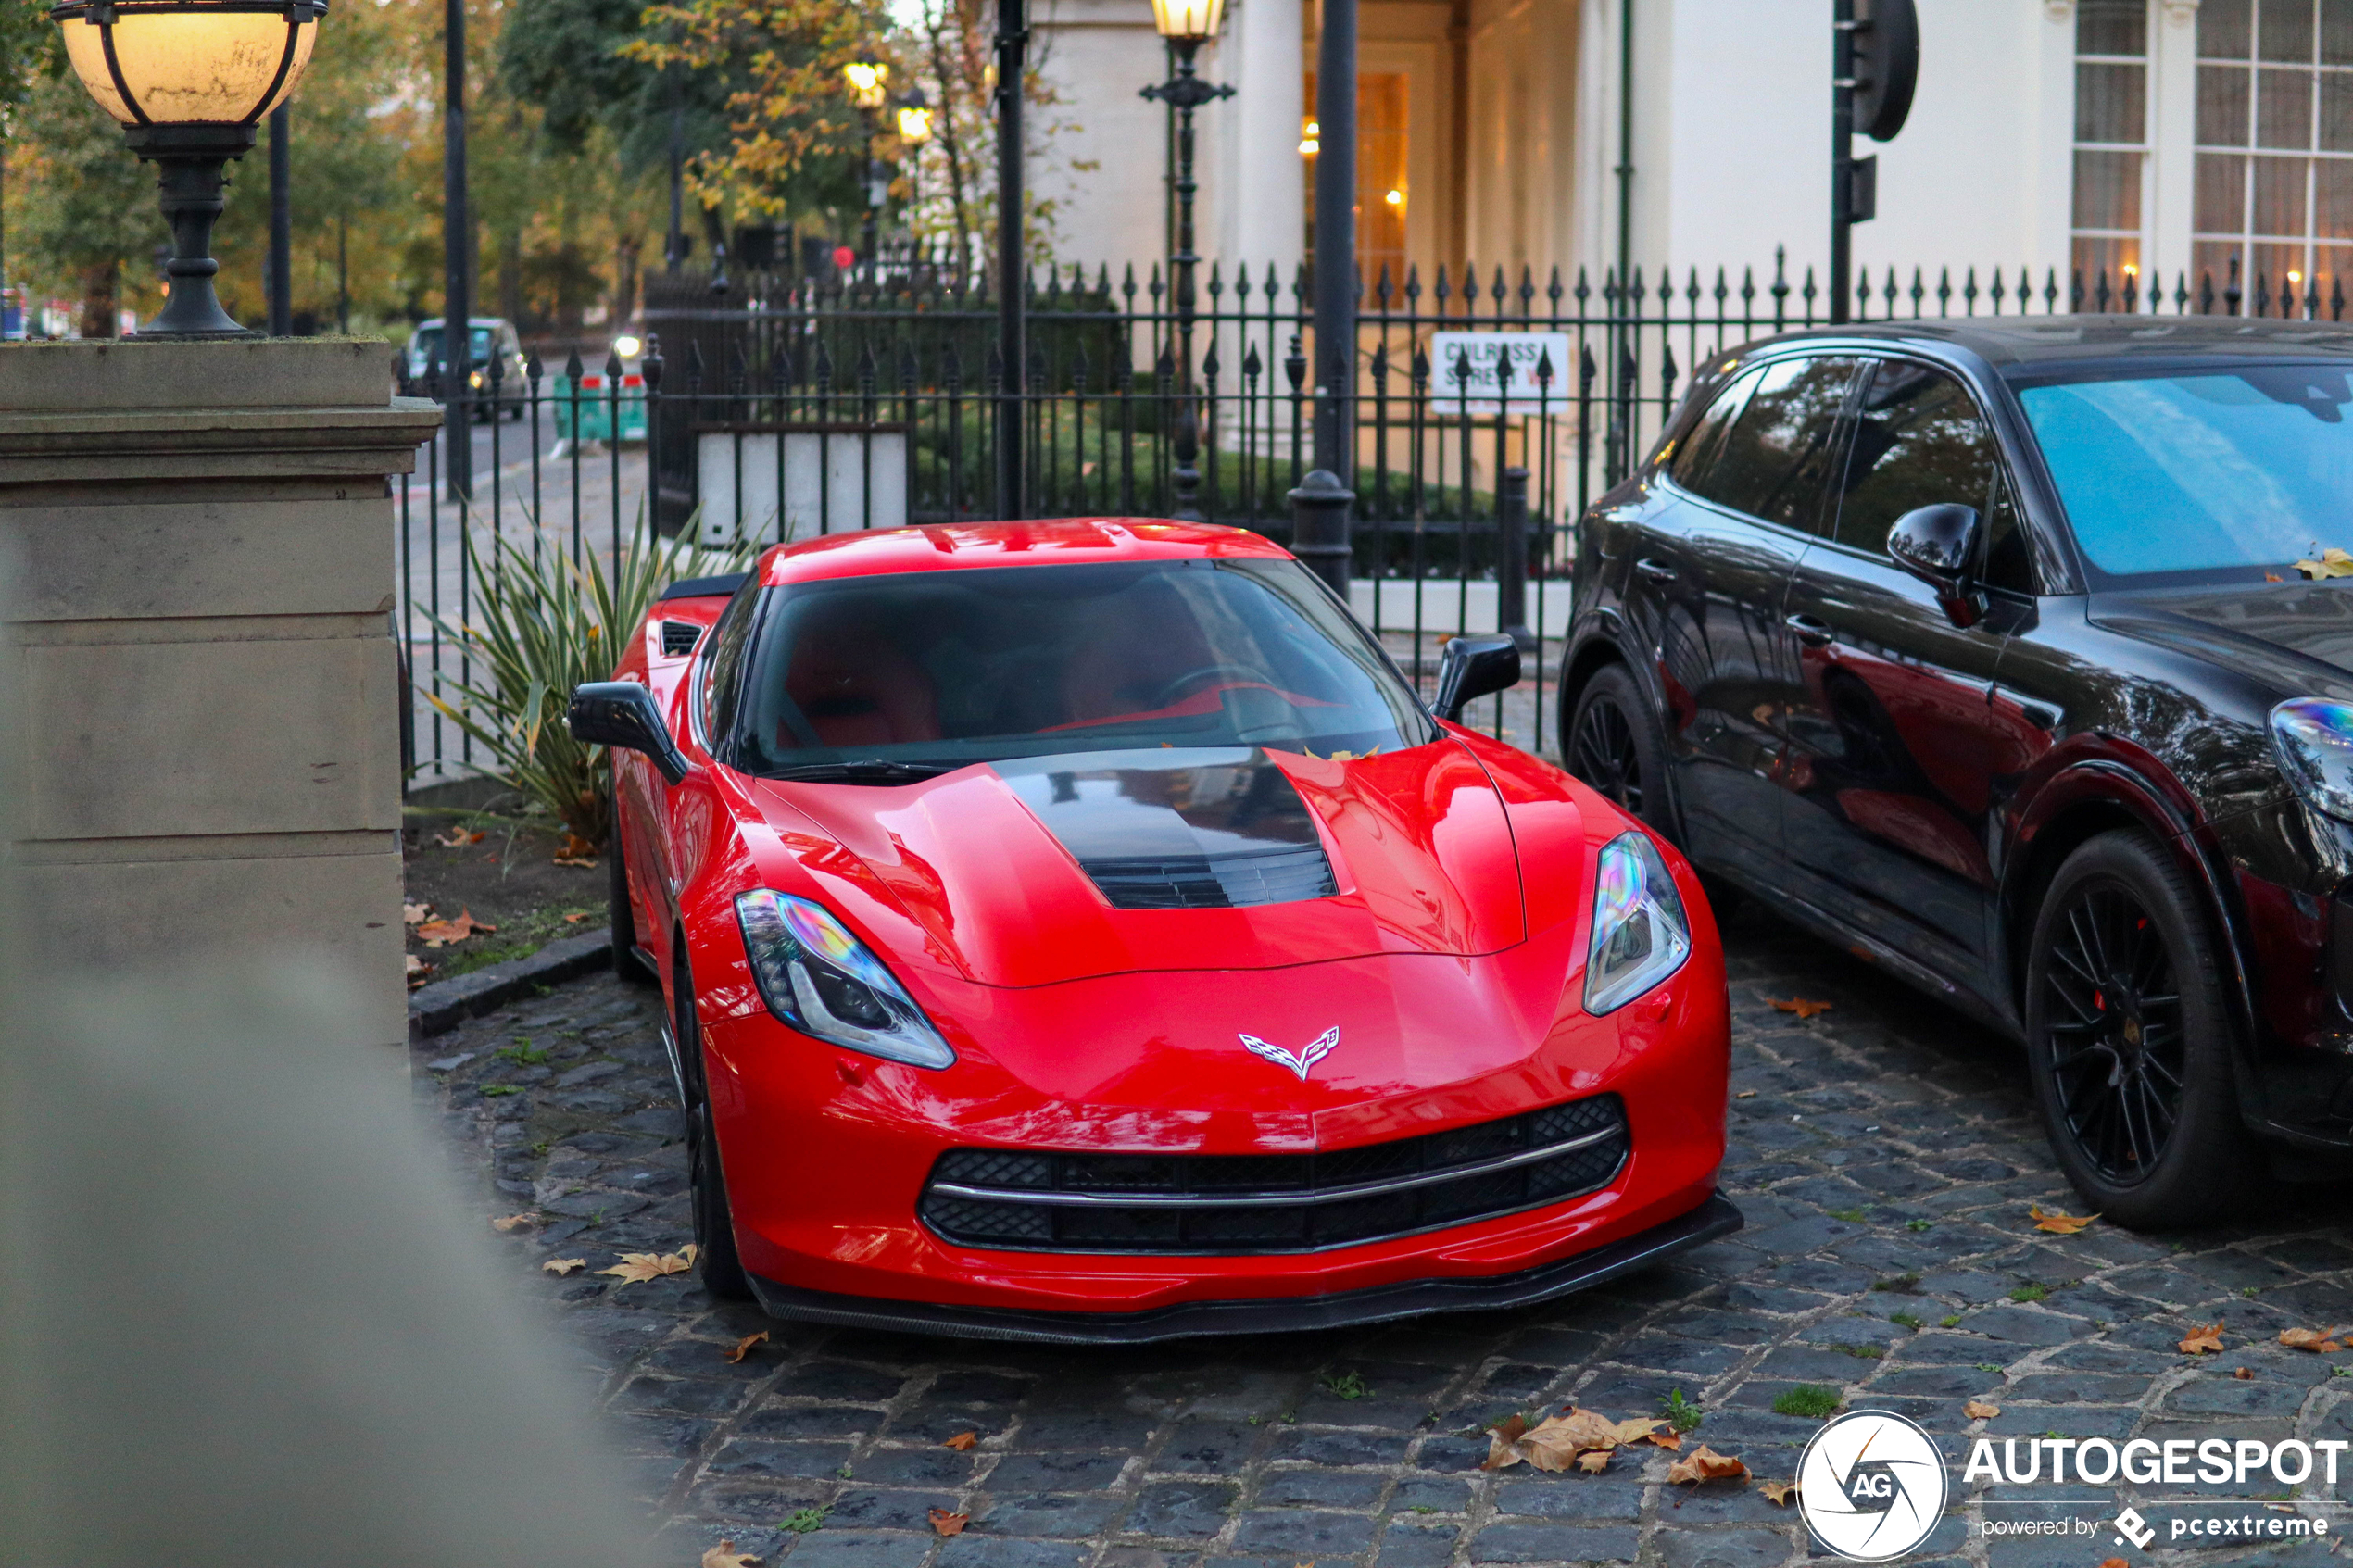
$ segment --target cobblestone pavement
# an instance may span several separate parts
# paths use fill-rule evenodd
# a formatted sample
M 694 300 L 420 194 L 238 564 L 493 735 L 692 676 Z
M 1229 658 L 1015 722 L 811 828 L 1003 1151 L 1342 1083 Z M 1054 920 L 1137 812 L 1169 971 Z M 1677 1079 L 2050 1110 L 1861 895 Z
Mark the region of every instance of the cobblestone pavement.
M 643 1284 L 543 1273 L 542 1260 L 674 1249 L 688 1240 L 680 1116 L 670 1107 L 651 994 L 597 978 L 418 1046 L 419 1086 L 482 1160 L 485 1215 L 535 1209 L 545 1224 L 510 1233 L 515 1263 L 576 1339 L 646 1505 L 668 1523 L 659 1563 L 692 1564 L 718 1538 L 797 1567 L 1208 1568 L 1638 1562 L 1647 1568 L 1750 1568 L 1808 1556 L 1804 1527 L 1746 1482 L 1669 1486 L 1665 1452 L 1620 1453 L 1600 1477 L 1479 1470 L 1487 1423 L 1576 1402 L 1615 1417 L 1655 1414 L 1675 1391 L 1704 1413 L 1692 1440 L 1743 1458 L 1760 1479 L 1787 1479 L 1818 1422 L 1771 1409 L 1800 1384 L 1917 1418 L 1944 1447 L 1960 1501 L 1914 1557 L 2007 1567 L 2187 1559 L 2162 1537 L 2145 1554 L 2095 1537 L 1985 1539 L 1975 1523 L 2053 1511 L 2102 1518 L 2128 1499 L 2154 1516 L 2189 1488 L 2003 1486 L 1996 1503 L 1958 1482 L 1969 1436 L 2353 1437 L 2353 1359 L 2284 1349 L 2279 1330 L 2353 1321 L 2353 1250 L 2343 1188 L 2296 1189 L 2250 1227 L 2169 1238 L 2096 1226 L 2069 1238 L 2032 1231 L 2029 1205 L 2072 1207 L 2021 1093 L 2016 1051 L 1761 911 L 1727 922 L 1736 1021 L 1732 1146 L 1724 1184 L 1749 1219 L 1745 1232 L 1604 1289 L 1520 1311 L 1443 1317 L 1350 1332 L 1076 1352 L 767 1323 L 749 1309 L 715 1309 L 681 1277 Z M 2202 1560 L 2298 1565 L 2330 1554 L 2329 1540 L 2208 1549 Z M 2353 1466 L 2291 1490 L 2306 1513 L 2353 1494 Z M 2192 1360 L 2175 1348 L 2190 1324 L 2221 1322 L 2223 1353 Z M 970 1514 L 964 1533 L 942 1540 L 926 1524 L 932 1508 Z M 2259 1473 L 2245 1489 L 2207 1488 L 2208 1498 L 2289 1497 Z M 1767 1005 L 1796 995 L 1834 1004 L 1805 1022 Z M 772 1337 L 735 1365 L 722 1354 L 762 1327 Z M 2327 1507 L 2331 1528 L 2353 1528 L 2353 1509 Z M 1964 1414 L 1977 1398 L 1999 1404 L 1990 1420 Z

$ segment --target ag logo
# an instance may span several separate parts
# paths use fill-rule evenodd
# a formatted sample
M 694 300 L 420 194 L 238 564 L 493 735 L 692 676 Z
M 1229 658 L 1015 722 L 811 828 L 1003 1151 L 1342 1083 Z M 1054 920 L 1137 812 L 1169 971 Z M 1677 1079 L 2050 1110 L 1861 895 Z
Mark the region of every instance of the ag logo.
M 1942 1453 L 1922 1428 L 1899 1415 L 1875 1411 L 1857 1411 L 1829 1423 L 1806 1447 L 1798 1472 L 1800 1510 L 1814 1537 L 1830 1551 L 1853 1561 L 1878 1562 L 1900 1556 L 1924 1541 L 1941 1519 L 1947 1498 L 1947 1474 Z

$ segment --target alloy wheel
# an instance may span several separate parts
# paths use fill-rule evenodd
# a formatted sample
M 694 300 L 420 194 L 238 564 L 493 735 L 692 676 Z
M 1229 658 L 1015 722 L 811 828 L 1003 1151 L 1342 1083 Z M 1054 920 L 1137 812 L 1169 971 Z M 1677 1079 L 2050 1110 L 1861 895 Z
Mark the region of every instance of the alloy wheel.
M 2150 911 L 2122 884 L 2103 880 L 2080 886 L 2063 910 L 2046 970 L 2049 1046 L 2048 1069 L 2067 1132 L 2103 1179 L 2129 1185 L 2147 1177 L 2162 1156 L 2182 1116 L 2188 1045 L 2172 954 Z
M 1579 717 L 1569 752 L 1570 771 L 1630 815 L 1641 816 L 1643 804 L 1643 782 L 1633 733 L 1628 718 L 1617 702 L 1604 698 L 1588 703 Z

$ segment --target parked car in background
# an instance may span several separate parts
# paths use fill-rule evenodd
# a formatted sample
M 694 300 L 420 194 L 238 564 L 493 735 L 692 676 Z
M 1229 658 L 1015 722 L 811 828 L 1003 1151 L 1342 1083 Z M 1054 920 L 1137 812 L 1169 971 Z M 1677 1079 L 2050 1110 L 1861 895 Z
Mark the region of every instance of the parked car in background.
M 469 379 L 477 420 L 487 421 L 495 413 L 517 420 L 524 418 L 530 396 L 526 361 L 514 326 L 504 319 L 474 317 L 470 320 Z M 422 381 L 445 360 L 444 319 L 432 317 L 421 322 L 412 332 L 406 352 L 410 381 Z
M 1522 1305 L 1599 1283 L 1739 1226 L 1716 1181 L 1723 1149 L 1730 1026 L 1720 950 L 1696 881 L 1673 848 L 1558 769 L 1452 722 L 1463 702 L 1516 681 L 1519 655 L 1507 637 L 1454 639 L 1434 714 L 1326 587 L 1277 546 L 1238 529 L 1101 520 L 907 529 L 824 537 L 768 551 L 749 575 L 676 583 L 626 644 L 614 678 L 573 694 L 573 734 L 616 747 L 612 924 L 617 967 L 667 987 L 703 1286 L 786 1317 L 1043 1341 L 1140 1341 L 1187 1335 L 1334 1327 L 1430 1311 Z
M 1680 845 L 1705 875 L 1769 901 L 1802 923 L 2026 1044 L 2026 1065 L 2058 1160 L 2093 1209 L 2133 1226 L 2177 1225 L 2245 1207 L 2262 1175 L 2344 1174 L 2353 1153 L 2353 332 L 2325 323 L 2106 316 L 1901 323 L 1787 333 L 1710 360 L 1644 465 L 1581 519 L 1562 732 L 1571 770 Z

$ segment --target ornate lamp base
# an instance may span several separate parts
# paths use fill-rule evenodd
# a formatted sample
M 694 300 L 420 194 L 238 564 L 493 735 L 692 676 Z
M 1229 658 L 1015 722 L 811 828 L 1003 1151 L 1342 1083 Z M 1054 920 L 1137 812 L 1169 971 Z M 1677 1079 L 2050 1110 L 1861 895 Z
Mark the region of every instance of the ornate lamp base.
M 226 163 L 239 158 L 256 144 L 256 130 L 251 124 L 153 124 L 126 127 L 126 143 L 141 159 L 157 162 L 161 208 L 173 236 L 172 255 L 164 267 L 170 285 L 165 309 L 137 336 L 225 337 L 254 335 L 222 309 L 213 284 L 220 264 L 208 255 L 213 229 L 225 207 Z

